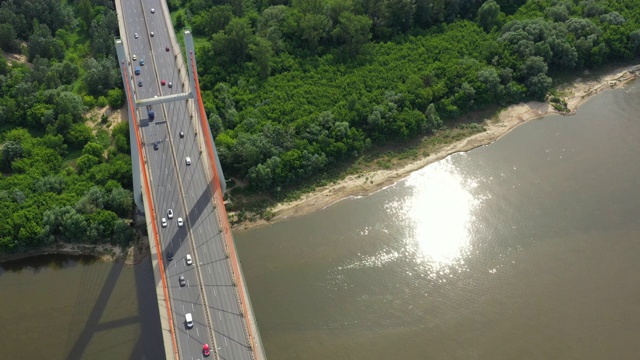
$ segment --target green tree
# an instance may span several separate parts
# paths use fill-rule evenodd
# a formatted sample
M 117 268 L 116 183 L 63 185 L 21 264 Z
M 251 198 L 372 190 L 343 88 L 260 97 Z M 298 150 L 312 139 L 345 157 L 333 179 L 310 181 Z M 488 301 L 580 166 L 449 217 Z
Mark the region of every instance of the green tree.
M 108 91 L 108 95 L 107 95 L 109 106 L 113 109 L 119 109 L 123 107 L 125 102 L 125 98 L 124 93 L 120 88 L 115 88 Z
M 2 147 L 2 165 L 4 170 L 7 171 L 11 170 L 11 163 L 15 160 L 20 158 L 24 156 L 25 150 L 19 142 L 15 141 L 7 141 Z
M 60 60 L 64 58 L 64 47 L 61 41 L 54 39 L 48 26 L 44 24 L 35 24 L 33 33 L 29 36 L 28 47 L 28 57 L 29 61 L 33 61 L 38 56 L 49 59 L 56 59 Z
M 84 147 L 82 151 L 83 156 L 84 155 L 91 155 L 99 159 L 103 158 L 104 156 L 104 146 L 95 142 L 88 142 Z
M 90 141 L 94 138 L 91 128 L 86 125 L 82 123 L 78 123 L 72 125 L 65 137 L 68 144 L 73 148 L 79 149 L 82 148 Z
M 88 172 L 89 171 L 95 166 L 101 163 L 100 158 L 98 158 L 92 155 L 86 154 L 84 154 L 77 159 L 76 163 L 76 167 L 78 171 L 79 174 L 83 174 Z
M 74 122 L 82 121 L 83 115 L 87 110 L 83 102 L 82 98 L 78 95 L 74 93 L 67 91 L 60 91 L 56 99 L 55 104 L 56 112 L 60 115 L 71 115 Z
M 551 87 L 552 83 L 552 79 L 543 73 L 540 73 L 527 80 L 527 86 L 529 90 L 529 96 L 542 101 L 544 100 L 548 91 Z
M 96 60 L 95 58 L 90 58 L 84 61 L 84 67 L 85 71 L 84 82 L 90 95 L 98 96 L 106 94 L 108 90 L 114 88 L 116 81 L 116 77 L 114 65 L 115 63 L 112 58 L 104 58 L 100 60 Z
M 261 79 L 265 79 L 269 76 L 271 67 L 270 66 L 270 62 L 273 52 L 271 47 L 271 43 L 267 40 L 261 37 L 254 37 L 253 42 L 249 46 L 249 53 L 253 59 L 255 64 L 258 69 L 258 73 Z
M 432 131 L 441 127 L 443 123 L 433 103 L 428 106 L 426 113 L 426 121 L 424 125 L 422 130 L 425 132 Z
M 91 2 L 91 0 L 79 0 L 77 7 L 78 13 L 86 29 L 90 29 L 89 28 L 93 19 L 93 15 L 92 14 L 93 8 Z
M 35 182 L 34 187 L 36 191 L 41 193 L 50 192 L 57 194 L 61 194 L 65 187 L 65 182 L 63 177 L 59 175 L 49 175 L 39 179 Z
M 355 57 L 363 52 L 365 46 L 371 37 L 370 29 L 372 25 L 372 21 L 367 16 L 355 15 L 349 12 L 345 12 L 340 15 L 338 24 L 332 33 L 336 41 L 342 48 L 345 55 L 350 59 Z
M 121 217 L 129 217 L 133 208 L 133 197 L 131 191 L 124 189 L 121 187 L 115 187 L 111 192 L 107 204 L 107 208 L 119 215 Z
M 227 63 L 236 64 L 241 64 L 244 62 L 249 51 L 249 46 L 254 36 L 250 22 L 245 18 L 233 18 L 225 28 L 224 32 L 219 32 L 213 36 L 211 41 L 215 53 L 223 57 Z
M 113 242 L 119 245 L 124 246 L 128 245 L 135 237 L 133 230 L 129 224 L 125 221 L 120 219 L 120 220 L 115 221 L 113 228 Z
M 305 14 L 300 23 L 301 37 L 311 54 L 314 55 L 318 52 L 320 44 L 327 38 L 330 30 L 330 23 L 326 16 L 319 14 Z
M 489 0 L 484 3 L 478 10 L 478 23 L 485 31 L 490 32 L 492 28 L 496 25 L 497 20 L 500 14 L 500 5 L 494 0 Z
M 16 50 L 17 46 L 17 34 L 13 26 L 7 23 L 0 23 L 0 48 L 5 51 L 12 52 Z

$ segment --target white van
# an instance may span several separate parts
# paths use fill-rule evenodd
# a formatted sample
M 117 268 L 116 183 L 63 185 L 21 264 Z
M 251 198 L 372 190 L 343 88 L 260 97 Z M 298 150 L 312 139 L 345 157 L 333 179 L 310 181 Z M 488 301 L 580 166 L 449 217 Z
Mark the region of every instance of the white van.
M 191 313 L 187 313 L 185 316 L 186 324 L 188 328 L 192 328 L 193 326 L 193 322 L 192 315 Z

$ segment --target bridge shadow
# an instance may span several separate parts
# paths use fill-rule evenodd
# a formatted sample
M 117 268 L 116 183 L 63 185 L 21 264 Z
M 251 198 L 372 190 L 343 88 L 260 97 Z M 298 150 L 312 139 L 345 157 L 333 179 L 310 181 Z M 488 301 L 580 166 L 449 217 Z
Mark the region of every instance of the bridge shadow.
M 208 185 L 200 195 L 192 208 L 191 207 L 186 215 L 186 219 L 195 237 L 196 235 L 195 230 L 202 225 L 194 226 L 200 219 L 203 215 L 212 217 L 216 223 L 216 227 L 218 227 L 217 222 L 216 211 L 213 205 L 213 199 L 211 195 L 211 186 L 212 182 L 211 181 L 206 185 Z M 172 250 L 175 255 L 181 246 L 185 243 L 188 235 L 186 225 L 174 233 L 170 240 L 170 242 L 163 246 L 163 258 L 166 264 L 167 263 L 166 258 L 167 250 Z M 205 234 L 209 239 L 213 239 L 218 233 L 213 234 Z M 176 248 L 176 243 L 179 246 Z
M 165 358 L 158 307 L 155 295 L 155 284 L 150 259 L 146 258 L 141 264 L 134 266 L 134 271 L 138 308 L 138 315 L 111 321 L 104 322 L 100 321 L 106 310 L 111 295 L 122 272 L 124 264 L 113 264 L 103 284 L 96 302 L 93 306 L 85 323 L 77 339 L 69 351 L 66 359 L 71 360 L 87 358 L 86 351 L 92 339 L 97 333 L 107 330 L 114 331 L 119 328 L 140 324 L 140 334 L 131 351 L 129 359 L 160 359 Z

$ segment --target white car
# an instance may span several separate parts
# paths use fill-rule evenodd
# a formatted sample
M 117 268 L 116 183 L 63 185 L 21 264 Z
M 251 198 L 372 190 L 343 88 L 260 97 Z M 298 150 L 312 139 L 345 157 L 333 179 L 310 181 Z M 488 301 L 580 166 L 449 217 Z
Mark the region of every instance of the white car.
M 182 227 L 184 223 L 182 218 L 180 216 L 177 221 L 178 226 L 181 227 Z
M 155 13 L 155 9 L 153 8 L 151 8 L 151 12 L 152 14 Z
M 137 39 L 138 39 L 139 36 L 138 33 L 134 33 L 134 38 Z
M 191 165 L 191 161 L 190 157 L 186 157 L 185 159 L 186 165 Z
M 137 56 L 134 54 L 132 57 L 133 61 L 136 61 L 137 60 Z
M 153 37 L 154 37 L 154 32 L 150 32 L 150 36 Z
M 163 217 L 161 221 L 162 227 L 166 227 L 168 223 L 167 222 L 166 218 Z
M 172 219 L 174 215 L 173 216 L 173 212 L 172 209 L 168 209 L 167 216 L 170 219 Z
M 190 254 L 187 254 L 186 257 L 186 263 L 187 265 L 191 265 L 193 264 L 192 259 Z

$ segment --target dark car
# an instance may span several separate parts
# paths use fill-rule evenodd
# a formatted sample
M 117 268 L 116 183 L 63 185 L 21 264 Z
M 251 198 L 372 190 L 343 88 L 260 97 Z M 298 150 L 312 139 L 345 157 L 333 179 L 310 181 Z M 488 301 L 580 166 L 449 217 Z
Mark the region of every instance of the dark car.
M 139 64 L 140 66 L 144 66 L 144 59 L 140 59 Z
M 169 88 L 172 88 L 173 85 L 172 82 L 169 82 L 168 85 Z
M 168 46 L 165 48 L 166 52 L 169 52 L 170 50 L 170 49 Z
M 179 276 L 179 283 L 181 287 L 185 286 L 186 285 L 186 281 L 184 277 L 185 276 L 180 275 L 182 276 Z
M 138 84 L 139 87 L 142 87 L 143 85 L 142 81 L 139 81 Z
M 184 138 L 184 132 L 180 131 L 179 136 L 181 137 L 179 138 Z
M 158 150 L 158 145 L 159 144 L 155 143 L 153 145 L 154 150 Z
M 166 254 L 168 261 L 172 261 L 173 259 L 173 254 L 171 250 L 167 250 L 167 256 Z

